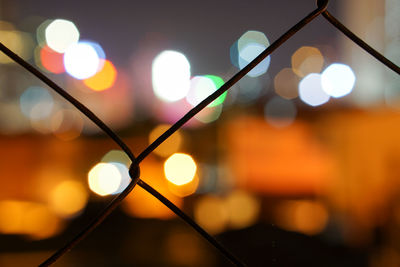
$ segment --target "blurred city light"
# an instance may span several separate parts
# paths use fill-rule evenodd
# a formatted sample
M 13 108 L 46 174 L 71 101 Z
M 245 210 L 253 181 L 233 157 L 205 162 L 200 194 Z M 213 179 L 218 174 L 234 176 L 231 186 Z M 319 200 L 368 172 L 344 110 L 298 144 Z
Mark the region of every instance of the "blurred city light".
M 93 76 L 84 80 L 84 84 L 94 91 L 102 91 L 107 89 L 113 86 L 115 82 L 117 76 L 117 72 L 115 67 L 114 66 L 111 61 L 107 60 L 105 60 L 103 65 L 101 69 Z
M 194 210 L 194 217 L 197 223 L 201 226 L 207 231 L 211 234 L 217 234 L 225 230 L 228 224 L 229 220 L 229 213 L 225 205 L 224 201 L 220 198 L 214 196 L 204 195 L 195 203 Z
M 66 52 L 67 48 L 72 45 L 77 43 L 80 35 L 78 30 L 74 24 L 70 21 L 62 19 L 56 19 L 49 24 L 46 28 L 45 33 L 46 42 L 49 47 L 58 53 L 62 53 Z
M 180 131 L 176 131 L 176 132 L 160 145 L 153 152 L 160 156 L 165 157 L 169 156 L 174 153 L 178 151 L 178 150 L 181 146 L 183 139 L 182 135 Z M 157 126 L 150 132 L 149 137 L 149 144 L 153 142 L 162 134 L 171 127 L 167 124 L 162 124 Z
M 53 51 L 50 47 L 46 46 L 39 48 L 40 50 L 40 63 L 46 70 L 56 74 L 59 74 L 65 72 L 65 68 L 63 62 L 63 57 L 64 55 L 55 51 Z
M 313 106 L 318 106 L 323 104 L 329 101 L 330 96 L 327 94 L 325 92 L 322 88 L 321 79 L 321 75 L 316 73 L 313 73 L 309 74 L 300 81 L 299 86 L 299 95 L 301 100 L 307 104 Z
M 205 124 L 210 123 L 217 120 L 220 116 L 221 115 L 223 106 L 221 105 L 217 105 L 219 106 L 209 107 L 208 107 L 204 109 L 197 114 L 196 113 L 195 119 Z
M 23 114 L 28 118 L 34 120 L 38 120 L 49 117 L 49 116 L 53 110 L 54 102 L 53 98 L 47 89 L 37 86 L 32 86 L 25 90 L 20 97 L 20 107 Z
M 112 164 L 106 163 L 98 163 L 89 171 L 88 176 L 88 181 L 90 189 L 95 193 L 101 196 L 105 196 L 107 195 L 114 194 L 118 190 L 122 180 L 121 174 L 117 167 Z
M 51 130 L 55 136 L 61 140 L 65 141 L 69 141 L 74 139 L 80 136 L 83 130 L 84 122 L 81 114 L 77 110 L 73 109 L 60 109 L 51 116 L 51 122 L 50 124 Z
M 351 68 L 347 65 L 338 63 L 334 63 L 329 66 L 322 72 L 321 76 L 322 88 L 326 94 L 336 98 L 345 96 L 351 92 L 354 86 L 356 79 L 355 75 Z
M 241 69 L 245 67 L 263 51 L 269 46 L 269 42 L 267 38 L 264 33 L 257 31 L 247 31 L 232 46 L 230 50 L 231 61 L 233 65 Z M 247 74 L 248 76 L 252 77 L 256 77 L 265 74 L 270 64 L 270 56 L 268 56 Z
M 219 87 L 223 85 L 224 81 L 220 77 L 213 75 L 207 75 L 203 76 L 196 76 L 191 79 L 191 83 L 190 88 L 186 97 L 187 101 L 193 106 L 197 105 L 206 98 L 217 90 Z M 227 91 L 225 92 L 215 100 L 206 107 L 211 107 L 219 105 L 223 103 L 225 99 Z
M 291 60 L 293 72 L 297 74 L 300 77 L 304 77 L 311 73 L 319 73 L 322 69 L 324 63 L 324 59 L 319 49 L 314 47 L 307 46 L 303 46 L 296 51 L 292 56 Z
M 250 226 L 257 222 L 260 211 L 261 205 L 260 201 L 249 193 L 241 190 L 235 190 L 228 195 L 225 200 L 226 209 L 228 212 L 229 222 L 229 226 L 236 229 L 244 228 Z
M 274 81 L 274 88 L 276 93 L 280 96 L 286 99 L 292 99 L 297 97 L 298 95 L 298 87 L 299 79 L 297 75 L 295 74 L 291 68 L 284 68 L 275 76 Z
M 28 33 L 12 30 L 2 30 L 0 27 L 0 41 L 15 53 L 19 56 L 28 61 L 32 56 L 32 52 L 34 47 L 33 41 L 31 37 Z M 8 64 L 14 62 L 10 58 L 3 53 L 0 53 L 0 64 Z
M 69 74 L 73 77 L 80 80 L 89 78 L 96 74 L 101 66 L 102 62 L 101 61 L 100 55 L 97 51 L 96 47 L 93 43 L 87 42 L 80 42 L 75 44 L 70 45 L 65 52 L 64 57 L 64 65 L 67 72 Z
M 156 56 L 152 64 L 152 79 L 154 94 L 163 101 L 172 102 L 182 99 L 186 96 L 190 88 L 190 78 L 191 74 L 190 69 L 190 64 L 185 55 L 179 52 L 167 50 Z
M 321 203 L 316 201 L 302 200 L 296 201 L 285 201 L 280 204 L 276 207 L 275 220 L 276 224 L 286 230 L 295 231 L 309 235 L 313 235 L 318 234 L 323 231 L 326 226 L 328 222 L 329 216 L 328 212 L 325 206 Z
M 165 176 L 167 180 L 176 185 L 182 185 L 186 184 L 190 182 L 194 179 L 196 173 L 197 167 L 196 163 L 191 156 L 183 153 L 175 153 L 166 160 L 164 164 L 164 170 Z
M 58 215 L 65 218 L 69 218 L 78 214 L 86 205 L 88 198 L 88 194 L 84 186 L 80 182 L 72 180 L 67 180 L 58 184 L 52 191 L 50 195 L 49 203 L 52 210 Z

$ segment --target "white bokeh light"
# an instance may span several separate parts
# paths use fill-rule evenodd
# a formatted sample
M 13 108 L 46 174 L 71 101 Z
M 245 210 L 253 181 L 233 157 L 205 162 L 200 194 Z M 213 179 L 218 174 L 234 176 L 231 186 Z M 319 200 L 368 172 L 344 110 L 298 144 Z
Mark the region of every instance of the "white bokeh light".
M 119 188 L 121 184 L 122 177 L 118 167 L 112 164 L 108 163 L 98 163 L 89 171 L 88 176 L 88 181 L 90 189 L 97 194 L 103 196 L 114 194 Z
M 154 94 L 163 101 L 172 102 L 182 99 L 186 96 L 190 88 L 190 64 L 186 57 L 181 53 L 174 51 L 168 50 L 161 53 L 153 60 L 152 69 L 152 79 Z
M 60 19 L 56 19 L 47 26 L 45 33 L 46 42 L 49 47 L 55 51 L 59 53 L 64 53 L 70 45 L 76 44 L 78 42 L 80 34 L 76 26 L 71 22 L 67 20 Z
M 73 77 L 77 79 L 85 79 L 90 77 L 96 74 L 99 69 L 101 62 L 99 55 L 97 52 L 95 47 L 88 42 L 81 42 L 69 46 L 64 55 L 64 65 L 67 73 Z
M 313 106 L 318 106 L 328 102 L 330 96 L 323 91 L 321 81 L 321 75 L 316 73 L 311 73 L 302 79 L 299 84 L 299 95 L 301 100 L 307 104 Z
M 343 64 L 337 63 L 333 63 L 322 72 L 321 77 L 322 89 L 329 95 L 336 98 L 345 96 L 351 92 L 354 86 L 356 79 L 355 74 L 349 66 Z
M 187 101 L 193 106 L 197 105 L 203 100 L 216 91 L 217 89 L 213 81 L 210 79 L 206 77 L 200 76 L 196 76 L 191 79 L 191 84 L 190 89 L 186 97 Z

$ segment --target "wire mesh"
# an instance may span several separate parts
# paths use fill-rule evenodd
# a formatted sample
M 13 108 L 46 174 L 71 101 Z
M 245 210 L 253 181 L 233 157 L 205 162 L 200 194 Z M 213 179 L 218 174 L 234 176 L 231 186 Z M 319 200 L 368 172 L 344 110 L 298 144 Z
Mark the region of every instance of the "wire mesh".
M 348 29 L 327 10 L 329 0 L 318 0 L 316 9 L 306 16 L 282 35 L 251 62 L 236 74 L 217 90 L 188 112 L 146 148 L 136 157 L 122 139 L 90 110 L 76 99 L 30 64 L 24 60 L 0 42 L 0 50 L 13 60 L 46 84 L 65 99 L 72 104 L 100 128 L 125 152 L 132 162 L 129 171 L 130 176 L 132 180 L 122 193 L 112 200 L 110 204 L 80 232 L 41 264 L 40 266 L 49 266 L 70 250 L 81 241 L 107 218 L 111 213 L 133 189 L 137 185 L 141 187 L 156 198 L 193 228 L 222 254 L 234 265 L 239 266 L 247 266 L 226 248 L 216 239 L 201 227 L 185 213 L 155 189 L 140 178 L 140 163 L 153 151 L 186 123 L 213 101 L 228 90 L 268 56 L 304 27 L 316 18 L 321 15 L 330 23 L 360 47 L 383 64 L 398 74 L 400 74 L 400 68 L 395 64 L 374 49 Z

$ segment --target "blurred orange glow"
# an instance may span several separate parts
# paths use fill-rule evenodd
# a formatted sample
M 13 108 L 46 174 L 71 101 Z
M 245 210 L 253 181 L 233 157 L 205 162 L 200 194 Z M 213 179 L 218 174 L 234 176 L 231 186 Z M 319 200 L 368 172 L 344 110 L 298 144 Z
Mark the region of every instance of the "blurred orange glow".
M 115 82 L 117 76 L 117 72 L 115 66 L 108 60 L 104 60 L 103 68 L 99 71 L 93 76 L 84 80 L 84 84 L 90 88 L 95 91 L 102 91 L 107 89 L 113 86 Z
M 255 197 L 248 193 L 244 191 L 237 190 L 230 193 L 225 200 L 225 204 L 229 214 L 229 223 L 230 227 L 235 228 L 244 228 L 249 226 L 253 224 L 257 221 L 260 210 L 261 204 Z
M 275 195 L 294 195 L 322 193 L 330 185 L 333 165 L 333 158 L 327 151 L 317 140 L 313 135 L 309 126 L 303 123 L 296 121 L 288 127 L 279 129 L 268 125 L 261 119 L 253 117 L 236 118 L 226 129 L 227 131 L 228 153 L 228 163 L 231 168 L 240 186 L 257 192 Z
M 180 131 L 177 131 L 164 142 L 153 151 L 157 154 L 157 155 L 165 157 L 169 156 L 174 153 L 179 149 L 181 145 L 183 140 L 182 135 Z M 156 127 L 150 132 L 149 137 L 149 143 L 151 143 L 154 141 L 170 127 L 170 125 L 166 124 L 161 124 Z
M 123 209 L 128 214 L 134 217 L 168 219 L 174 216 L 174 213 L 167 208 L 162 203 L 139 186 L 136 186 L 131 194 L 128 195 L 124 201 Z M 177 197 L 169 191 L 166 179 L 164 177 L 162 163 L 158 162 L 151 158 L 146 158 L 141 164 L 141 178 L 153 187 L 171 201 L 178 207 L 182 207 L 182 199 Z
M 214 196 L 205 195 L 198 200 L 195 205 L 194 210 L 194 215 L 196 222 L 211 234 L 216 234 L 224 231 L 228 224 L 229 214 L 226 208 L 222 199 Z
M 68 218 L 73 216 L 80 212 L 85 206 L 87 202 L 88 198 L 88 193 L 85 188 L 80 182 L 71 180 L 67 180 L 60 183 L 54 188 L 50 194 L 49 204 L 53 211 L 59 216 Z
M 309 235 L 314 235 L 320 233 L 325 227 L 328 221 L 328 212 L 325 206 L 321 203 L 313 201 L 302 200 L 300 201 L 286 201 L 277 206 L 276 213 L 276 224 L 280 227 L 287 230 L 300 232 Z
M 63 54 L 59 53 L 56 52 L 47 46 L 45 46 L 40 49 L 40 61 L 42 66 L 47 70 L 53 73 L 58 74 L 65 72 L 65 70 L 63 62 Z
M 10 200 L 0 201 L 0 233 L 5 234 L 16 234 L 27 235 L 32 238 L 37 239 L 42 239 L 50 237 L 58 233 L 61 228 L 61 222 L 47 207 L 42 204 L 38 203 L 24 201 Z

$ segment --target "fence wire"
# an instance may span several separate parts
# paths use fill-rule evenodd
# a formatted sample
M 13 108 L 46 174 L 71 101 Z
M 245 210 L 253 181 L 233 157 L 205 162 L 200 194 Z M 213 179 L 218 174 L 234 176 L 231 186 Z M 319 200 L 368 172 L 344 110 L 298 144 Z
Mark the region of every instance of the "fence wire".
M 132 180 L 123 192 L 113 199 L 107 207 L 103 209 L 101 213 L 79 233 L 75 237 L 69 241 L 41 264 L 39 266 L 49 266 L 54 263 L 62 256 L 70 250 L 81 241 L 107 218 L 111 213 L 125 198 L 133 189 L 137 185 L 141 187 L 160 201 L 173 212 L 187 223 L 229 260 L 236 266 L 247 266 L 242 261 L 233 254 L 216 239 L 208 233 L 180 209 L 155 189 L 140 178 L 140 163 L 153 151 L 192 118 L 209 104 L 221 95 L 228 90 L 263 60 L 295 34 L 321 14 L 330 23 L 368 53 L 393 71 L 400 75 L 400 67 L 395 64 L 385 57 L 362 40 L 345 26 L 331 14 L 327 10 L 329 0 L 317 0 L 317 8 L 293 26 L 268 47 L 264 51 L 217 90 L 188 112 L 145 149 L 136 157 L 122 139 L 89 109 L 68 93 L 62 88 L 31 65 L 1 43 L 0 44 L 0 50 L 13 60 L 46 84 L 78 109 L 108 135 L 128 156 L 131 159 L 132 163 L 129 169 L 129 173 Z

